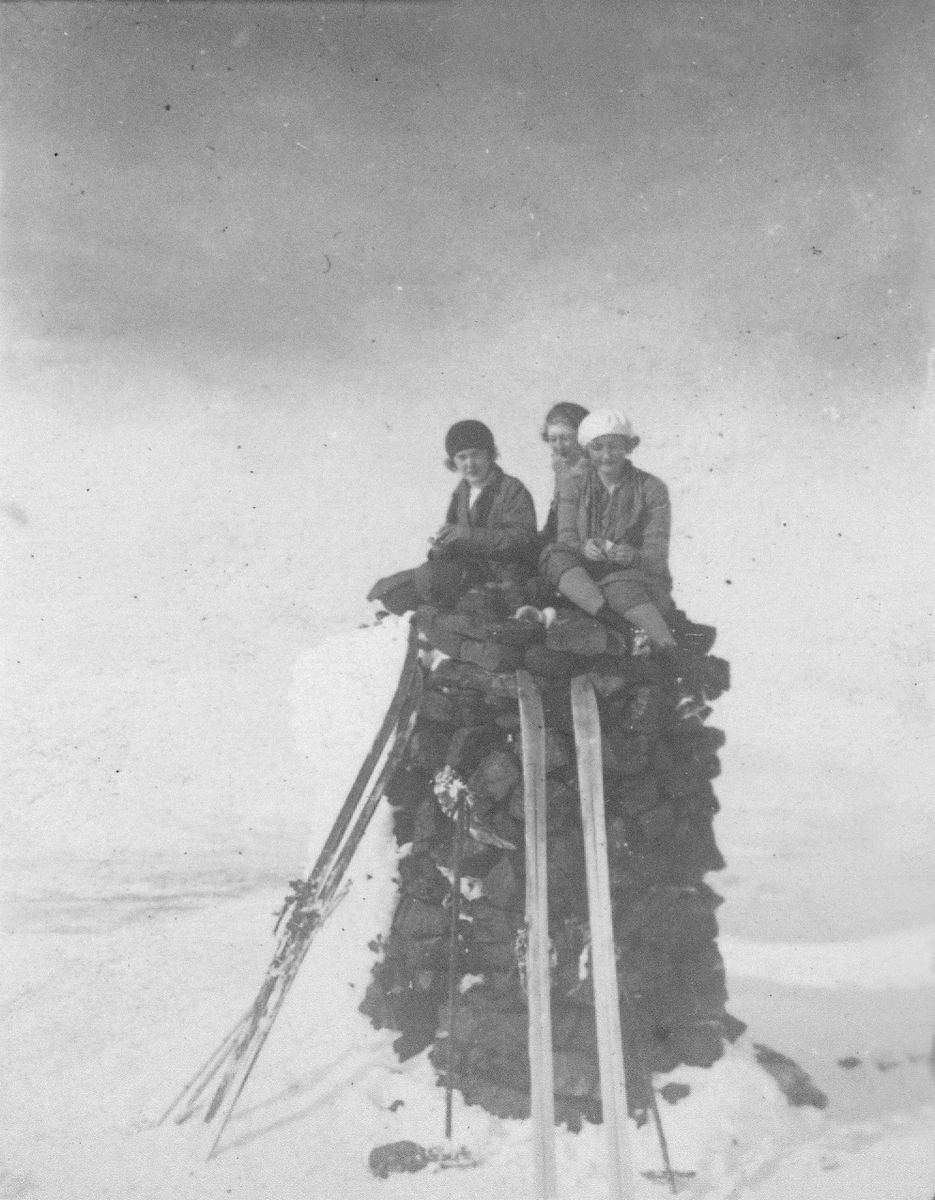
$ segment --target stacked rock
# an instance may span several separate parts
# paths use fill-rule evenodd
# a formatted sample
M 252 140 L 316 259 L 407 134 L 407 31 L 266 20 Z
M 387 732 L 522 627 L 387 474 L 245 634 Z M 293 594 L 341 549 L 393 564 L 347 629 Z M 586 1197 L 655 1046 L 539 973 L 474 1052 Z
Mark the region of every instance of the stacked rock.
M 408 756 L 388 790 L 397 840 L 406 850 L 399 866 L 401 898 L 388 937 L 373 945 L 379 956 L 362 1009 L 376 1025 L 401 1031 L 395 1047 L 403 1059 L 431 1045 L 434 1064 L 453 1075 L 466 1100 L 505 1117 L 529 1114 L 527 1016 L 523 976 L 524 899 L 523 792 L 515 670 L 530 670 L 541 690 L 547 725 L 548 873 L 556 1114 L 573 1128 L 601 1117 L 590 963 L 587 893 L 569 686 L 572 676 L 588 673 L 599 697 L 613 910 L 630 1110 L 639 1120 L 647 1112 L 650 1074 L 670 1071 L 681 1063 L 709 1067 L 744 1027 L 727 1013 L 724 968 L 716 944 L 718 895 L 703 881 L 706 873 L 724 867 L 711 827 L 718 805 L 712 788 L 724 734 L 705 724 L 713 701 L 729 684 L 728 664 L 709 654 L 716 632 L 677 613 L 672 630 L 693 664 L 691 694 L 642 646 L 576 611 L 564 610 L 548 628 L 505 616 L 495 587 L 470 591 L 453 614 L 422 608 L 415 616 L 428 652 L 426 686 Z M 463 899 L 457 941 L 458 1005 L 451 1046 L 446 1035 L 451 888 L 455 825 L 450 813 L 456 795 L 469 799 L 469 835 L 459 839 Z

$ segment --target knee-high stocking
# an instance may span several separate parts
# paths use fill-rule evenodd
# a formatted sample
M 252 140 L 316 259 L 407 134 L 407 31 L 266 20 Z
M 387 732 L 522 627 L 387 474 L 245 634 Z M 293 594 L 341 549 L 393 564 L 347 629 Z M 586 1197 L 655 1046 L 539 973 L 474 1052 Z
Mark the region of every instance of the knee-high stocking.
M 668 626 L 659 611 L 654 604 L 646 602 L 631 607 L 623 614 L 629 622 L 645 633 L 654 646 L 661 648 L 674 647 L 676 642 Z

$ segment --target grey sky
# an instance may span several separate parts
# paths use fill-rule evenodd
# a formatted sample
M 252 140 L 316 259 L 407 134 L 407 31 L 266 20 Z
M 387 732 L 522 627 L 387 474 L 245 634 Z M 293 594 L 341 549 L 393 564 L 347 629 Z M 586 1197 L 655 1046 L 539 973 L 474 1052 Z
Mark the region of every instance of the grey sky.
M 622 377 L 646 392 L 723 403 L 752 371 L 783 387 L 773 404 L 907 407 L 920 398 L 930 342 L 931 13 L 923 3 L 554 3 L 541 4 L 15 4 L 3 6 L 6 86 L 4 233 L 12 330 L 51 343 L 101 344 L 219 376 L 236 389 L 254 387 L 257 371 L 389 378 L 401 386 L 417 374 L 468 392 L 479 365 L 497 375 L 495 344 L 508 336 L 527 351 L 524 389 L 577 387 L 583 370 L 599 391 Z

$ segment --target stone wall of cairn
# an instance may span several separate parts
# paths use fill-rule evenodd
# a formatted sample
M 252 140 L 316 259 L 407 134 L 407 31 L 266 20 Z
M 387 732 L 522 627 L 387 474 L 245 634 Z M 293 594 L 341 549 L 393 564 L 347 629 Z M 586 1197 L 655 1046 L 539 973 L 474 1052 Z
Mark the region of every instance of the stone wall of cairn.
M 548 876 L 553 968 L 552 1000 L 557 1117 L 575 1128 L 600 1118 L 584 856 L 568 680 L 586 671 L 595 683 L 601 713 L 610 865 L 630 1109 L 637 1120 L 646 1117 L 648 1077 L 682 1065 L 711 1066 L 745 1027 L 726 1012 L 725 970 L 716 944 L 719 897 L 703 879 L 724 866 L 711 826 L 718 804 L 712 787 L 724 734 L 706 724 L 712 701 L 728 687 L 728 664 L 709 654 L 716 632 L 677 613 L 673 629 L 681 647 L 692 652 L 692 695 L 629 640 L 595 621 L 566 610 L 548 630 L 504 617 L 495 589 L 474 589 L 452 614 L 421 608 L 415 616 L 427 648 L 426 683 L 415 734 L 387 797 L 395 812 L 395 834 L 405 853 L 399 864 L 399 901 L 389 936 L 375 944 L 378 960 L 362 1009 L 378 1027 L 399 1030 L 396 1049 L 403 1059 L 433 1044 L 432 1059 L 444 1073 L 449 1053 L 446 1025 L 453 823 L 436 794 L 436 778 L 447 765 L 471 793 L 471 835 L 462 839 L 463 894 L 458 955 L 460 995 L 451 1051 L 457 1085 L 466 1099 L 505 1117 L 529 1113 L 526 1003 L 517 944 L 524 922 L 523 788 L 515 669 L 524 665 L 542 689 L 547 724 Z M 674 1101 L 682 1090 L 672 1083 L 662 1093 Z

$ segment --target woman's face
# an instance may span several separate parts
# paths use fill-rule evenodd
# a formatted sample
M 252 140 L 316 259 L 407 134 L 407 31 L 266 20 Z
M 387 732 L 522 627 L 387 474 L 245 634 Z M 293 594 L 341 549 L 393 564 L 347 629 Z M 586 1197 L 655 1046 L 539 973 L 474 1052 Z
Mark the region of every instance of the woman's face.
M 491 470 L 493 463 L 492 455 L 486 449 L 474 448 L 469 448 L 454 454 L 453 459 L 456 469 L 465 480 L 472 486 L 480 486 L 485 482 Z
M 575 457 L 578 447 L 577 434 L 576 430 L 566 423 L 554 423 L 546 426 L 546 440 L 554 456 L 559 460 L 568 461 Z
M 629 439 L 621 435 L 613 434 L 597 437 L 588 443 L 587 450 L 592 463 L 605 481 L 613 483 L 619 481 L 625 471 L 629 452 Z

